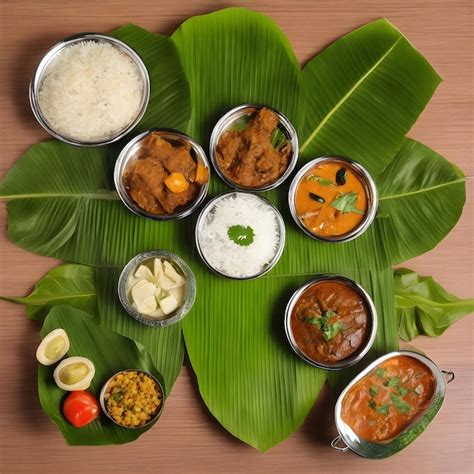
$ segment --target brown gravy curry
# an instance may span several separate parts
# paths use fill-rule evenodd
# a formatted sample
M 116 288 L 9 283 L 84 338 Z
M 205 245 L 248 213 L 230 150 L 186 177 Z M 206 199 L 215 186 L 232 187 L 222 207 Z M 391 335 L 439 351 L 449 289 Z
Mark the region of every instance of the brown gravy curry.
M 208 179 L 208 170 L 200 160 L 192 156 L 193 151 L 188 143 L 173 143 L 163 138 L 157 132 L 152 132 L 141 141 L 135 158 L 129 166 L 124 175 L 124 184 L 131 199 L 142 209 L 152 214 L 159 215 L 170 215 L 180 208 L 184 207 L 193 202 L 197 197 L 201 187 Z
M 335 280 L 328 280 L 315 283 L 306 289 L 298 299 L 291 315 L 291 329 L 296 345 L 307 357 L 316 362 L 327 364 L 338 362 L 348 357 L 359 349 L 366 341 L 370 333 L 371 325 L 368 312 L 363 298 L 357 291 L 346 284 Z
M 406 356 L 395 356 L 380 364 L 351 388 L 343 399 L 341 415 L 343 421 L 360 437 L 368 441 L 377 442 L 388 440 L 396 436 L 403 430 L 428 407 L 433 396 L 435 388 L 435 379 L 430 369 L 420 361 L 412 357 Z
M 279 120 L 276 114 L 267 108 L 263 108 L 253 113 L 251 120 L 243 130 L 231 128 L 222 135 L 216 147 L 216 159 L 218 167 L 227 179 L 241 186 L 251 188 L 259 188 L 273 183 L 279 179 L 287 169 L 292 152 L 292 145 L 286 140 L 279 146 L 273 144 L 274 134 L 278 127 Z

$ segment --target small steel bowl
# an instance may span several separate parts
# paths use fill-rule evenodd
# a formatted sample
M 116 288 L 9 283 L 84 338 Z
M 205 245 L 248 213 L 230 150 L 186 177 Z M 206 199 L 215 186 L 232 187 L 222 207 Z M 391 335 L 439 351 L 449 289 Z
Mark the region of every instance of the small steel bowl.
M 368 172 L 358 163 L 348 158 L 342 157 L 325 157 L 319 157 L 309 162 L 302 167 L 295 176 L 292 181 L 289 189 L 288 198 L 290 211 L 294 220 L 303 232 L 314 239 L 322 241 L 338 243 L 339 242 L 347 242 L 358 237 L 367 230 L 375 218 L 378 206 L 378 192 L 374 181 Z M 329 236 L 325 237 L 316 235 L 306 228 L 299 218 L 296 209 L 296 194 L 298 186 L 306 174 L 308 172 L 317 165 L 328 161 L 339 163 L 343 166 L 351 169 L 359 178 L 363 184 L 367 198 L 367 211 L 361 223 L 353 230 L 345 234 L 337 236 Z
M 113 37 L 101 34 L 93 33 L 83 33 L 68 37 L 54 45 L 45 55 L 40 62 L 35 71 L 29 87 L 29 97 L 31 108 L 35 117 L 41 126 L 49 133 L 56 138 L 66 143 L 73 145 L 87 147 L 92 147 L 105 145 L 116 141 L 120 139 L 128 133 L 136 126 L 143 116 L 147 108 L 150 95 L 150 79 L 147 69 L 139 55 L 125 43 Z M 127 127 L 109 138 L 99 141 L 83 141 L 74 139 L 74 137 L 64 136 L 50 126 L 47 120 L 42 113 L 39 103 L 38 95 L 46 72 L 49 66 L 56 56 L 66 48 L 72 45 L 84 41 L 92 41 L 106 43 L 110 44 L 124 53 L 132 60 L 137 67 L 143 83 L 143 91 L 140 109 L 139 113 Z
M 416 439 L 426 428 L 440 410 L 446 396 L 447 385 L 455 379 L 454 372 L 441 370 L 427 357 L 414 351 L 394 351 L 380 357 L 362 371 L 346 386 L 337 399 L 334 412 L 335 422 L 339 435 L 331 441 L 331 446 L 338 451 L 345 452 L 350 450 L 363 457 L 380 459 L 388 457 L 402 450 Z M 342 420 L 341 413 L 343 400 L 350 389 L 376 367 L 383 362 L 396 356 L 406 356 L 414 358 L 423 363 L 433 374 L 436 384 L 434 393 L 429 405 L 421 416 L 416 417 L 404 430 L 392 439 L 377 443 L 368 441 L 361 438 Z
M 285 181 L 295 168 L 298 157 L 299 149 L 297 133 L 295 129 L 287 117 L 280 112 L 271 107 L 263 105 L 249 104 L 244 104 L 234 108 L 229 111 L 219 119 L 214 128 L 211 135 L 209 148 L 210 152 L 210 159 L 217 173 L 224 182 L 232 188 L 239 190 L 255 192 L 261 192 L 270 190 L 275 188 Z M 273 111 L 277 116 L 287 138 L 291 141 L 292 147 L 292 154 L 286 171 L 273 183 L 257 188 L 242 186 L 228 179 L 218 166 L 216 155 L 216 150 L 220 139 L 223 134 L 242 117 L 250 114 L 264 107 Z
M 155 220 L 165 220 L 180 219 L 188 216 L 196 210 L 206 197 L 209 185 L 210 173 L 208 181 L 201 186 L 198 196 L 193 202 L 172 214 L 168 214 L 158 215 L 150 213 L 142 209 L 132 200 L 127 191 L 123 181 L 123 177 L 129 164 L 135 159 L 135 155 L 140 146 L 140 142 L 147 136 L 152 133 L 158 133 L 162 138 L 173 142 L 190 144 L 191 149 L 209 171 L 210 167 L 206 154 L 200 145 L 193 139 L 187 135 L 176 130 L 170 129 L 160 129 L 158 128 L 149 130 L 137 136 L 127 143 L 120 153 L 115 165 L 114 172 L 114 180 L 116 188 L 120 198 L 127 208 L 135 214 Z
M 191 309 L 194 303 L 196 295 L 196 280 L 192 271 L 185 261 L 177 255 L 166 250 L 151 250 L 139 254 L 132 258 L 123 269 L 120 275 L 118 283 L 118 293 L 119 299 L 126 312 L 136 320 L 142 324 L 152 327 L 163 327 L 171 325 L 183 319 Z M 172 313 L 165 318 L 161 319 L 150 319 L 136 310 L 129 299 L 127 285 L 128 281 L 140 264 L 154 258 L 164 258 L 172 261 L 179 267 L 187 281 L 184 300 L 183 304 Z
M 148 372 L 142 370 L 136 369 L 126 369 L 116 373 L 107 380 L 102 387 L 99 397 L 99 402 L 102 410 L 105 415 L 114 423 L 118 426 L 122 428 L 129 429 L 142 429 L 146 427 L 155 423 L 161 415 L 163 411 L 164 407 L 165 399 L 165 393 L 164 388 L 157 378 Z M 160 408 L 156 414 L 153 418 L 143 425 L 138 427 L 125 426 L 119 423 L 109 414 L 105 404 L 105 394 L 110 383 L 115 377 L 126 372 L 135 372 L 142 373 L 149 377 L 156 382 L 162 393 L 162 402 Z
M 346 277 L 327 274 L 321 274 L 301 287 L 293 294 L 288 303 L 285 312 L 284 322 L 286 335 L 290 345 L 294 352 L 303 360 L 313 366 L 328 370 L 338 370 L 347 368 L 352 366 L 359 362 L 367 353 L 373 345 L 376 336 L 377 328 L 377 314 L 375 306 L 368 293 L 363 289 L 361 285 Z M 331 364 L 327 364 L 311 359 L 298 347 L 292 333 L 291 324 L 291 316 L 296 303 L 305 291 L 307 289 L 313 285 L 324 281 L 335 281 L 346 285 L 357 291 L 364 301 L 371 325 L 369 334 L 364 344 L 355 352 L 348 357 L 340 361 Z
M 197 219 L 195 230 L 195 241 L 198 252 L 201 258 L 207 267 L 216 274 L 222 277 L 235 280 L 247 280 L 257 278 L 267 273 L 275 266 L 282 254 L 284 249 L 286 231 L 283 219 L 277 208 L 269 201 L 262 197 L 252 193 L 244 191 L 230 191 L 221 194 L 213 198 L 202 210 Z M 277 250 L 269 264 L 256 274 L 243 277 L 231 276 L 215 268 L 210 264 L 205 255 L 201 246 L 200 237 L 201 232 L 208 214 L 212 212 L 216 202 L 233 195 L 244 195 L 251 196 L 256 199 L 271 207 L 277 220 L 280 234 L 280 238 Z

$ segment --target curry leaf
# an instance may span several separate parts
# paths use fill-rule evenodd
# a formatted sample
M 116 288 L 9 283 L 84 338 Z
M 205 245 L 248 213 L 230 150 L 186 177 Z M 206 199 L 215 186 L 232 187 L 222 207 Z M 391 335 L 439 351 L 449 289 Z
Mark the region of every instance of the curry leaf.
M 27 314 L 30 319 L 38 319 L 42 320 L 53 306 L 60 305 L 67 305 L 84 311 L 93 314 L 97 312 L 97 300 L 95 282 L 95 269 L 89 266 L 74 264 L 63 264 L 56 267 L 46 274 L 35 286 L 34 290 L 27 297 L 9 297 L 1 296 L 0 298 L 9 301 L 26 305 Z
M 408 341 L 419 335 L 425 335 L 433 337 L 439 336 L 455 322 L 474 311 L 474 299 L 461 299 L 449 293 L 430 277 L 422 277 L 413 271 L 402 268 L 394 271 L 395 285 L 395 292 L 399 333 L 401 338 Z
M 348 192 L 350 193 L 340 194 L 331 202 L 331 206 L 336 209 L 343 213 L 347 213 L 354 212 L 358 214 L 364 215 L 366 213 L 360 210 L 356 207 L 357 199 L 357 194 L 354 192 Z

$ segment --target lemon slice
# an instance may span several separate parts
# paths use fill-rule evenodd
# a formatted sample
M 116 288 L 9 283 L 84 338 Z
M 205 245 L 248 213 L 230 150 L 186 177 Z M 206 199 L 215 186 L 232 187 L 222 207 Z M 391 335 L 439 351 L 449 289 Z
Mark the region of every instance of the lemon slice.
M 70 357 L 60 362 L 54 371 L 53 377 L 58 387 L 64 390 L 69 391 L 86 390 L 90 385 L 95 373 L 95 366 L 90 360 L 84 357 Z
M 67 352 L 69 350 L 70 344 L 67 334 L 63 329 L 58 328 L 52 331 L 43 338 L 36 351 L 36 357 L 39 363 L 48 366 L 58 362 Z

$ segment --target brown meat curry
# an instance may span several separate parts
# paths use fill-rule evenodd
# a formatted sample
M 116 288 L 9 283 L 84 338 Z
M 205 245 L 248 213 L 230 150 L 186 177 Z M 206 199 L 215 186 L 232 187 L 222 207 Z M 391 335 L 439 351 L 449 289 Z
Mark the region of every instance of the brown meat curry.
M 330 364 L 343 360 L 358 350 L 367 339 L 370 329 L 370 322 L 367 309 L 362 297 L 357 291 L 346 284 L 335 280 L 329 280 L 314 283 L 304 291 L 296 303 L 291 316 L 291 329 L 296 345 L 307 357 L 316 362 Z
M 229 180 L 244 187 L 253 188 L 259 188 L 273 183 L 281 177 L 288 167 L 292 151 L 291 143 L 286 142 L 281 146 L 276 148 L 272 142 L 273 135 L 279 124 L 279 119 L 274 112 L 266 108 L 263 108 L 254 113 L 247 127 L 242 130 L 231 129 L 224 133 L 218 143 L 216 150 L 216 158 L 219 169 Z
M 191 147 L 188 143 L 171 143 L 163 138 L 157 132 L 152 132 L 141 141 L 135 158 L 126 171 L 124 177 L 125 186 L 132 200 L 141 208 L 149 213 L 157 215 L 172 214 L 179 208 L 186 206 L 196 199 L 202 185 L 208 180 L 207 171 L 199 159 L 193 159 Z

